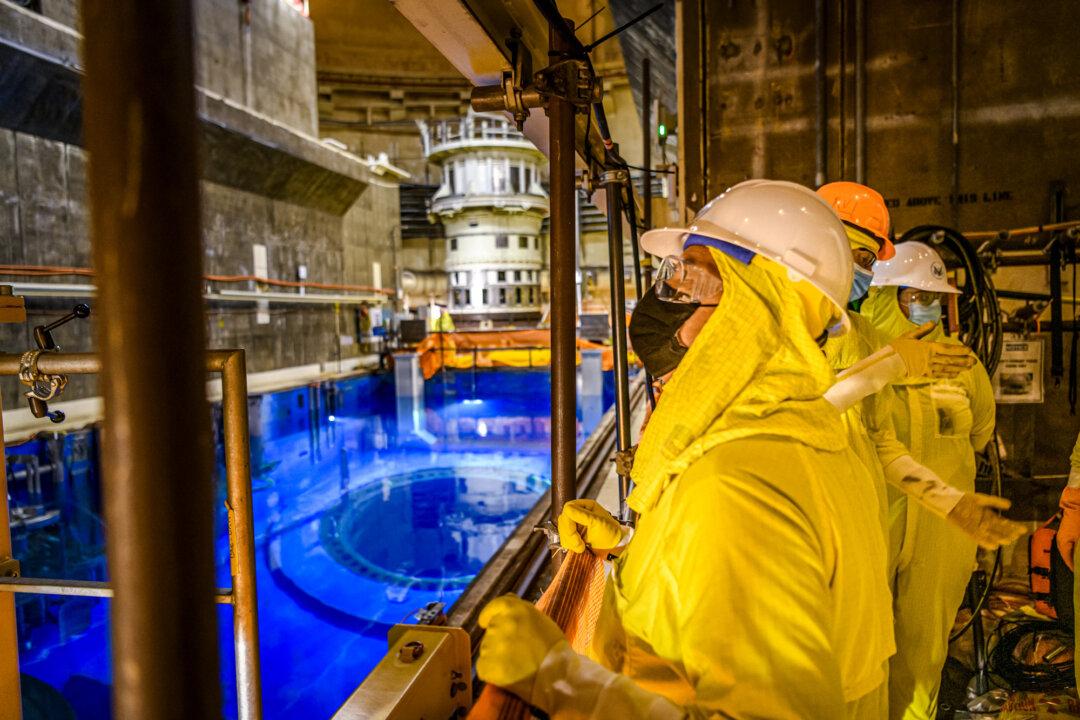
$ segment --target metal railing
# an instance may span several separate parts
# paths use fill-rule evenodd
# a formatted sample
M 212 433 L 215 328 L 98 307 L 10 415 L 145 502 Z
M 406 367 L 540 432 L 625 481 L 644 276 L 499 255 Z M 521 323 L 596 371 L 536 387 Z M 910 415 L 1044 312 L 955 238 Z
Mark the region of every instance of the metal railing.
M 246 363 L 244 350 L 219 350 L 207 352 L 206 367 L 208 372 L 221 374 L 226 478 L 226 496 L 232 589 L 217 589 L 215 596 L 216 603 L 233 605 L 233 615 L 238 711 L 239 720 L 259 720 L 262 716 L 258 629 L 254 533 L 249 442 Z M 16 577 L 0 577 L 0 593 L 28 593 L 67 596 L 113 597 L 112 586 L 107 582 Z M 43 353 L 38 360 L 38 369 L 45 374 L 96 374 L 102 371 L 99 355 L 87 353 L 75 354 Z M 10 519 L 5 503 L 0 503 L 0 565 L 10 553 Z M 15 670 L 14 686 L 18 687 L 17 646 L 0 647 L 0 668 L 6 673 Z M 21 356 L 15 354 L 0 354 L 0 376 L 18 376 Z M 6 475 L 0 472 L 0 498 L 7 498 Z M 10 605 L 11 621 L 14 621 L 14 606 Z M 15 657 L 4 657 L 10 651 Z

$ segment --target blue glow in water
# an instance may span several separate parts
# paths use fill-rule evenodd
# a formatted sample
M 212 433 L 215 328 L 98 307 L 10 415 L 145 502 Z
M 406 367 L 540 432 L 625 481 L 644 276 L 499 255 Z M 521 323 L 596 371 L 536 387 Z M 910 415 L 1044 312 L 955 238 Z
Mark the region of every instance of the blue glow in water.
M 249 400 L 264 710 L 267 718 L 328 718 L 386 652 L 386 630 L 433 600 L 451 604 L 549 485 L 550 379 L 546 370 L 450 372 L 428 381 L 422 403 L 396 399 L 390 376 L 370 376 L 254 397 Z M 38 440 L 8 449 L 14 549 L 26 576 L 105 580 L 106 574 L 97 467 L 97 434 L 89 430 L 53 440 Z M 17 594 L 21 670 L 58 690 L 80 720 L 110 719 L 111 671 L 108 650 L 108 601 Z M 218 459 L 216 562 L 218 586 L 230 586 L 220 413 L 214 409 Z M 226 718 L 237 715 L 231 608 L 218 605 L 222 683 Z M 609 375 L 601 398 L 583 398 L 579 413 L 579 444 L 614 398 Z

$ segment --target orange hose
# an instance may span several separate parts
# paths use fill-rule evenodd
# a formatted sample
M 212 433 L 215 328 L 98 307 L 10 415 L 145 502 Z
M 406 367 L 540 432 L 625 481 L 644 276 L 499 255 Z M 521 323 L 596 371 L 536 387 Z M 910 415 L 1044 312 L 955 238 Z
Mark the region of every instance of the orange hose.
M 395 292 L 391 289 L 376 288 L 372 286 L 360 285 L 294 281 L 258 277 L 253 275 L 203 275 L 206 281 L 226 283 L 254 282 L 273 286 L 359 292 L 370 292 L 391 295 Z M 96 272 L 90 268 L 32 265 L 0 265 L 0 275 L 32 277 L 57 276 L 93 276 Z

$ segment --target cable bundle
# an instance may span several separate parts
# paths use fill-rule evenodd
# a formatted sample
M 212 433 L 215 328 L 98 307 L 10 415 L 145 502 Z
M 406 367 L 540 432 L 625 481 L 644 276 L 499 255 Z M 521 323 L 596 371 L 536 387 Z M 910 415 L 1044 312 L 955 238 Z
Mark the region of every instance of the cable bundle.
M 989 658 L 989 670 L 1014 690 L 1036 690 L 1045 691 L 1070 687 L 1075 683 L 1072 632 L 1055 621 L 1023 619 L 1002 633 Z

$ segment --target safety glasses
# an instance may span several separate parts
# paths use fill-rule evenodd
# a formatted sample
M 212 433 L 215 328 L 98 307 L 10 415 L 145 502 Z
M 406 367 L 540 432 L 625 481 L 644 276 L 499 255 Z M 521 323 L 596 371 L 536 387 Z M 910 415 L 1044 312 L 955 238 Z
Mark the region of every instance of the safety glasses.
M 944 298 L 946 294 L 939 292 L 922 290 L 911 288 L 905 288 L 901 290 L 900 297 L 901 301 L 909 304 L 930 305 L 936 301 L 941 302 Z
M 873 252 L 864 248 L 855 248 L 852 253 L 853 261 L 855 265 L 869 271 L 873 270 L 877 257 Z
M 722 292 L 723 285 L 721 279 L 703 268 L 677 256 L 672 255 L 664 258 L 656 272 L 654 290 L 658 299 L 669 302 L 715 306 Z

